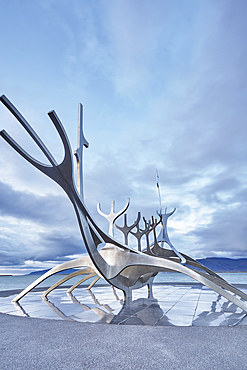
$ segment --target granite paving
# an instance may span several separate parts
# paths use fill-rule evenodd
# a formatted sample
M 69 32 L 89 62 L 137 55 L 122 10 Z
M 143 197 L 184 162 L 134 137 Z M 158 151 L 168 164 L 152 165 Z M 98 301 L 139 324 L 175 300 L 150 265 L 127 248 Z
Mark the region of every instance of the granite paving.
M 165 326 L 133 325 L 129 316 L 129 325 L 110 325 L 106 324 L 98 325 L 82 322 L 43 319 L 23 317 L 4 314 L 0 314 L 0 325 L 1 329 L 0 342 L 0 370 L 116 370 L 144 370 L 149 369 L 162 370 L 166 369 L 177 370 L 189 370 L 193 369 L 202 370 L 240 370 L 247 368 L 247 353 L 246 349 L 247 337 L 247 326 L 241 326 L 229 327 L 225 326 Z M 164 315 L 162 319 L 164 324 L 167 319 Z

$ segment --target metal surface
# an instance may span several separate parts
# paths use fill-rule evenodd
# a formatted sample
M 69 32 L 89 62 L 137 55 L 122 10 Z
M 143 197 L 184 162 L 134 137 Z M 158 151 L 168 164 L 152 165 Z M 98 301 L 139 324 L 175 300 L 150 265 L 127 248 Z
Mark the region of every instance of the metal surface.
M 78 108 L 78 147 L 74 153 L 76 157 L 77 167 L 77 189 L 80 196 L 83 200 L 83 147 L 84 145 L 87 149 L 89 146 L 89 144 L 85 138 L 83 132 L 83 107 L 81 103 L 79 103 Z
M 148 285 L 150 294 L 152 297 L 152 282 L 155 275 L 160 271 L 176 271 L 192 277 L 203 284 L 229 300 L 247 312 L 247 304 L 242 300 L 247 297 L 241 291 L 234 289 L 231 285 L 219 278 L 211 271 L 200 266 L 202 272 L 192 269 L 197 262 L 177 251 L 170 241 L 167 232 L 167 220 L 175 211 L 159 215 L 162 219 L 162 229 L 160 235 L 156 238 L 155 230 L 158 223 L 152 222 L 146 222 L 144 230 L 140 229 L 139 222 L 135 224 L 136 232 L 129 230 L 138 240 L 138 251 L 119 242 L 99 228 L 86 208 L 83 197 L 82 180 L 82 157 L 83 147 L 88 145 L 82 131 L 82 111 L 79 115 L 80 133 L 79 143 L 76 155 L 80 180 L 78 190 L 75 185 L 73 174 L 73 157 L 68 138 L 62 125 L 54 110 L 48 113 L 60 137 L 64 147 L 64 160 L 58 165 L 55 160 L 44 144 L 29 124 L 5 96 L 1 96 L 0 100 L 19 121 L 48 159 L 50 166 L 38 162 L 26 152 L 3 130 L 0 134 L 22 157 L 62 187 L 73 205 L 83 240 L 89 255 L 64 263 L 52 269 L 39 278 L 15 297 L 14 302 L 18 301 L 35 287 L 50 276 L 58 272 L 73 268 L 88 268 L 99 277 L 103 278 L 110 284 L 122 290 L 126 298 L 130 299 L 133 290 Z M 140 240 L 142 236 L 146 235 L 147 245 L 150 232 L 150 227 L 154 233 L 155 242 L 148 250 L 150 254 L 141 252 Z M 113 207 L 109 219 L 113 226 L 115 216 Z M 172 250 L 166 251 L 162 246 L 162 242 L 168 244 Z M 129 235 L 125 228 L 124 234 Z M 99 245 L 104 248 L 98 250 Z M 125 207 L 127 209 L 128 200 Z

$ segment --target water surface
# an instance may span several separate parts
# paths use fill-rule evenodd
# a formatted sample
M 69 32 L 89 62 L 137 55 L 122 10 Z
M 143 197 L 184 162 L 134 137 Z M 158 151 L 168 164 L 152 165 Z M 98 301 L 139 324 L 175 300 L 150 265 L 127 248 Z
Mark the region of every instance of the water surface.
M 4 276 L 0 276 L 0 291 L 18 289 L 24 289 L 41 275 L 26 275 Z M 156 277 L 154 281 L 156 283 L 187 283 L 196 282 L 196 280 L 190 277 L 180 273 L 172 272 L 167 272 L 165 273 L 159 273 Z M 220 273 L 219 275 L 232 284 L 247 284 L 247 273 Z M 39 287 L 49 287 L 64 277 L 65 275 L 57 274 L 50 277 L 40 284 Z M 73 278 L 63 284 L 72 286 L 76 282 L 80 280 L 82 276 L 77 277 Z M 88 286 L 95 278 L 88 279 L 84 284 Z M 100 279 L 96 284 L 107 284 L 104 280 Z

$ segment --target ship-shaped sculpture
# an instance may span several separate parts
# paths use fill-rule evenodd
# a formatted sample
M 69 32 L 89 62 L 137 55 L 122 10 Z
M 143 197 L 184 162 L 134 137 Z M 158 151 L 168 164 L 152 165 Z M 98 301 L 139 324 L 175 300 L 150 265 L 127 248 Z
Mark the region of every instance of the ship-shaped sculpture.
M 159 219 L 144 220 L 144 229 L 140 228 L 141 215 L 139 211 L 137 219 L 133 224 L 128 226 L 126 211 L 129 206 L 129 199 L 121 212 L 114 213 L 114 202 L 112 202 L 110 215 L 104 215 L 98 204 L 98 212 L 109 220 L 109 234 L 105 233 L 97 224 L 90 214 L 85 204 L 83 194 L 83 183 L 82 161 L 83 147 L 88 145 L 83 133 L 82 124 L 82 105 L 79 103 L 78 136 L 78 147 L 75 153 L 77 164 L 77 187 L 75 183 L 73 172 L 73 156 L 68 137 L 55 111 L 50 111 L 48 115 L 53 123 L 62 141 L 65 153 L 62 162 L 58 164 L 48 149 L 30 125 L 10 101 L 2 94 L 0 100 L 20 123 L 38 146 L 49 161 L 50 165 L 42 164 L 32 157 L 3 129 L 0 134 L 23 158 L 62 187 L 73 205 L 81 233 L 88 255 L 60 264 L 47 272 L 36 280 L 14 298 L 13 302 L 17 302 L 39 284 L 52 275 L 70 269 L 79 269 L 62 279 L 42 294 L 44 298 L 59 285 L 75 276 L 85 276 L 69 289 L 70 293 L 81 283 L 94 276 L 96 277 L 89 289 L 100 277 L 113 286 L 123 291 L 126 299 L 131 299 L 132 291 L 147 285 L 150 298 L 152 295 L 152 284 L 155 276 L 161 271 L 173 271 L 182 273 L 191 277 L 198 281 L 235 304 L 247 313 L 247 295 L 243 292 L 230 284 L 221 277 L 192 258 L 176 250 L 170 241 L 167 231 L 167 220 L 175 211 L 168 213 L 157 212 Z M 117 241 L 113 234 L 115 220 L 124 213 L 124 227 L 117 226 L 124 235 L 124 243 Z M 129 232 L 136 237 L 138 245 L 137 250 L 128 245 L 128 238 Z M 142 248 L 141 240 L 145 235 L 146 241 L 146 246 Z M 161 226 L 161 231 L 157 237 L 156 228 Z M 150 243 L 149 238 L 152 233 L 154 240 Z

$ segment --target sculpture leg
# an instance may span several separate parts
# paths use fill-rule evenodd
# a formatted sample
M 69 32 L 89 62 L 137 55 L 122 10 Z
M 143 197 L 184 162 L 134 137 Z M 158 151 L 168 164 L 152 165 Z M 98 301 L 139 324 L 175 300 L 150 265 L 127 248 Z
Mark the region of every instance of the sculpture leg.
M 96 275 L 97 275 L 96 273 L 92 273 L 82 279 L 80 280 L 71 287 L 67 292 L 68 293 L 70 293 L 78 286 L 83 282 L 87 280 Z
M 53 285 L 43 293 L 42 298 L 44 298 L 53 290 L 68 280 L 69 280 L 74 277 L 81 275 L 85 275 L 91 272 L 92 270 L 91 268 L 87 268 L 82 270 L 74 272 L 63 278 Z
M 125 287 L 125 289 L 123 291 L 125 299 L 126 302 L 131 301 L 132 301 L 132 288 L 130 287 Z
M 59 272 L 67 270 L 73 268 L 89 267 L 92 265 L 88 256 L 86 256 L 70 261 L 66 262 L 60 265 L 55 267 L 48 271 L 37 279 L 26 288 L 13 299 L 12 302 L 17 302 L 28 293 L 42 282 L 51 276 Z
M 154 299 L 153 294 L 153 282 L 155 277 L 151 277 L 148 282 L 147 287 L 148 285 L 148 298 L 153 299 Z
M 87 289 L 90 290 L 93 286 L 100 278 L 100 276 L 97 276 L 97 277 L 90 285 Z

